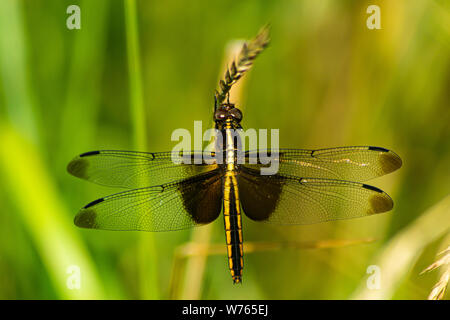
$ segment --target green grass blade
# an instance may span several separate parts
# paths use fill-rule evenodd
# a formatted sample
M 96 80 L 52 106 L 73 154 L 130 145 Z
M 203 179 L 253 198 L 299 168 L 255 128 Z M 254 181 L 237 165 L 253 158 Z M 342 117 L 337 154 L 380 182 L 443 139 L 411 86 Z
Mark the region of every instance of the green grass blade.
M 143 97 L 141 68 L 140 61 L 138 26 L 138 19 L 136 9 L 136 0 L 125 0 L 125 17 L 129 80 L 129 87 L 131 114 L 133 129 L 133 137 L 135 149 L 143 151 L 147 149 L 146 128 L 146 121 Z M 141 237 L 138 250 L 139 260 L 139 272 L 140 290 L 141 298 L 148 299 L 158 299 L 159 297 L 157 266 L 156 245 L 155 240 L 153 235 L 149 233 L 144 233 Z
M 30 234 L 33 242 L 47 270 L 54 287 L 61 299 L 100 299 L 104 298 L 103 290 L 99 281 L 97 272 L 83 243 L 72 224 L 69 214 L 62 201 L 54 181 L 46 168 L 38 149 L 11 126 L 0 123 L 0 138 L 2 142 L 2 148 L 0 148 L 0 167 L 2 171 L 8 195 L 19 209 L 22 221 Z M 69 275 L 68 268 L 74 265 L 80 267 L 81 284 L 80 289 L 69 289 L 67 283 Z

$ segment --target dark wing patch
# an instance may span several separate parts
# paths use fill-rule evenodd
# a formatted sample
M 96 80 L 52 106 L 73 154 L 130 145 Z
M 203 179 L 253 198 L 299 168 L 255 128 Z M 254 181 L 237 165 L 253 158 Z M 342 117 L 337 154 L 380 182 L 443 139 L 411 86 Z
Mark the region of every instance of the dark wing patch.
M 220 213 L 222 205 L 222 195 L 221 180 L 219 176 L 216 174 L 211 176 L 200 179 L 196 182 L 180 183 L 178 187 L 182 195 L 185 210 L 190 214 L 195 223 L 202 224 L 206 224 L 215 220 Z
M 268 167 L 267 162 L 272 158 L 279 166 L 278 173 L 284 175 L 304 177 L 345 180 L 361 182 L 390 173 L 401 167 L 402 161 L 398 155 L 391 151 L 380 147 L 370 147 L 363 146 L 359 147 L 345 147 L 313 150 L 293 149 L 265 150 L 247 151 L 245 154 L 245 162 L 244 166 L 251 169 L 259 170 L 263 167 Z M 249 164 L 251 159 L 258 162 L 254 164 Z
M 108 196 L 92 202 L 79 211 L 74 220 L 75 224 L 80 227 L 86 228 L 110 230 L 170 231 L 188 228 L 209 223 L 215 220 L 220 214 L 222 201 L 221 176 L 219 169 L 187 179 L 162 185 L 131 190 Z
M 282 191 L 283 183 L 282 179 L 276 176 L 262 176 L 258 174 L 248 174 L 244 173 L 238 175 L 239 196 L 243 210 L 248 217 L 256 221 L 263 221 L 268 219 L 269 217 L 275 210 Z
M 384 152 L 379 155 L 379 164 L 380 162 L 381 171 L 385 174 L 391 173 L 392 172 L 398 169 L 402 166 L 402 162 L 401 158 L 396 155 L 395 153 L 391 152 Z
M 393 201 L 387 194 L 377 188 L 359 183 L 338 180 L 315 178 L 301 178 L 283 175 L 263 176 L 256 170 L 250 170 L 242 167 L 239 176 L 240 198 L 244 212 L 248 217 L 254 220 L 280 224 L 309 224 L 344 219 L 362 217 L 384 212 L 391 210 L 393 206 Z
M 369 214 L 376 214 L 386 212 L 392 210 L 393 206 L 393 201 L 389 198 L 387 198 L 385 193 L 383 192 L 379 194 L 374 194 L 369 197 L 369 202 L 370 206 L 367 212 Z
M 86 207 L 81 210 L 80 213 L 75 216 L 74 220 L 74 224 L 79 227 L 86 228 L 97 229 L 99 228 L 96 223 L 96 211 L 92 209 L 88 209 L 87 205 Z
M 89 180 L 88 171 L 89 163 L 90 162 L 80 156 L 69 163 L 67 168 L 68 172 L 77 177 L 87 180 Z
M 75 176 L 98 184 L 115 187 L 133 188 L 137 188 L 145 186 L 158 185 L 172 181 L 184 179 L 203 173 L 211 171 L 217 168 L 217 164 L 209 164 L 202 162 L 198 164 L 194 163 L 194 158 L 202 156 L 202 152 L 186 152 L 182 154 L 175 152 L 149 153 L 143 152 L 123 151 L 105 150 L 103 151 L 93 151 L 82 154 L 74 159 L 69 163 L 67 168 L 68 172 Z M 184 159 L 184 163 L 180 162 Z

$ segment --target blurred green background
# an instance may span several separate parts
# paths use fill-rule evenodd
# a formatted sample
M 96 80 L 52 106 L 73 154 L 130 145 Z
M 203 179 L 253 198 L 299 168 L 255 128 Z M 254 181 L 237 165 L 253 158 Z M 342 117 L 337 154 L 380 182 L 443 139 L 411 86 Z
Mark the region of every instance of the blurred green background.
M 445 0 L 337 1 L 276 0 L 268 1 L 141 1 L 97 0 L 75 1 L 31 1 L 1 0 L 0 9 L 0 299 L 140 298 L 245 299 L 425 299 L 438 279 L 439 271 L 418 275 L 449 244 L 450 138 L 450 4 Z M 280 128 L 280 147 L 317 148 L 351 145 L 373 145 L 392 149 L 402 157 L 404 165 L 399 171 L 370 182 L 390 194 L 395 202 L 394 211 L 373 217 L 308 226 L 281 227 L 256 223 L 244 218 L 245 242 L 288 242 L 302 244 L 376 238 L 376 242 L 323 249 L 283 249 L 246 254 L 243 285 L 233 285 L 228 271 L 222 218 L 202 229 L 163 233 L 115 232 L 77 229 L 72 222 L 77 211 L 88 202 L 117 191 L 72 178 L 66 171 L 67 162 L 82 152 L 101 149 L 165 151 L 175 146 L 169 137 L 175 128 L 192 129 L 194 119 L 211 123 L 213 92 L 223 71 L 226 46 L 234 39 L 250 39 L 267 21 L 271 23 L 272 44 L 257 60 L 246 80 L 241 99 L 244 110 L 244 125 L 248 128 Z M 81 30 L 66 29 L 66 8 L 73 3 L 81 7 Z M 366 9 L 371 3 L 381 6 L 381 30 L 368 30 Z M 379 265 L 382 279 L 379 291 L 366 288 L 368 266 Z M 190 241 L 224 246 L 219 253 L 205 257 L 201 251 L 185 246 Z M 73 290 L 67 287 L 71 265 L 80 266 L 82 288 Z

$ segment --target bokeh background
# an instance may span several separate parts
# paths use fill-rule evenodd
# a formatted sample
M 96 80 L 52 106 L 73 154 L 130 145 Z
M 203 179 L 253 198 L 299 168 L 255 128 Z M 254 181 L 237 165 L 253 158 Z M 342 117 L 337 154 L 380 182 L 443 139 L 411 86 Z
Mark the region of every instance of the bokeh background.
M 0 299 L 166 299 L 171 298 L 222 299 L 426 299 L 444 268 L 419 275 L 450 242 L 450 104 L 450 2 L 442 0 L 306 1 L 293 0 L 269 1 L 128 1 L 110 0 L 63 1 L 59 0 L 33 1 L 1 0 L 0 13 Z M 400 171 L 370 182 L 389 193 L 395 201 L 394 211 L 373 217 L 308 226 L 281 227 L 244 220 L 244 238 L 249 244 L 268 243 L 292 243 L 293 247 L 246 253 L 243 285 L 233 285 L 228 271 L 222 218 L 205 228 L 165 233 L 114 232 L 78 229 L 72 222 L 77 210 L 92 200 L 119 191 L 78 180 L 67 173 L 66 164 L 81 152 L 102 149 L 154 151 L 172 150 L 171 133 L 176 128 L 192 129 L 194 119 L 211 123 L 213 94 L 226 62 L 226 49 L 232 40 L 252 38 L 267 21 L 271 24 L 272 45 L 258 58 L 245 83 L 240 97 L 246 128 L 280 128 L 280 147 L 315 148 L 351 145 L 373 145 L 392 149 L 402 157 L 404 164 Z M 81 7 L 81 30 L 66 29 L 66 8 L 73 3 Z M 381 30 L 368 30 L 366 8 L 373 3 L 381 7 Z M 368 266 L 378 265 L 382 281 L 379 290 L 367 289 Z M 67 285 L 74 264 L 81 269 L 81 289 L 70 290 Z M 374 242 L 346 245 L 347 240 L 365 241 L 376 238 Z

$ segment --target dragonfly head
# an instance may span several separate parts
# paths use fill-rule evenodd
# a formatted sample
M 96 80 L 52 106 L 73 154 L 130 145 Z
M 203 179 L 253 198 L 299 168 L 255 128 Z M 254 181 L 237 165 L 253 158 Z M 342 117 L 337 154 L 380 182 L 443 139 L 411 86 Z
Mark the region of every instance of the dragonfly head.
M 214 114 L 214 121 L 215 121 L 218 128 L 223 128 L 226 122 L 227 123 L 232 123 L 234 128 L 239 128 L 241 127 L 240 123 L 243 117 L 242 112 L 231 103 L 224 103 L 219 106 L 216 110 Z

